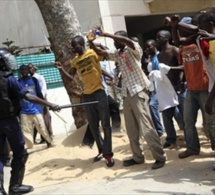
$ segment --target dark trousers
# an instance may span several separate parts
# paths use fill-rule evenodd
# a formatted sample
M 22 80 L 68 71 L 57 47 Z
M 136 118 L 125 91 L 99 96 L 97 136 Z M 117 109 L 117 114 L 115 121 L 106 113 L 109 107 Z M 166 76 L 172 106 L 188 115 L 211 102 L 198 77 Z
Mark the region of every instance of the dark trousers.
M 108 103 L 110 115 L 111 120 L 112 124 L 112 130 L 115 131 L 120 131 L 121 124 L 121 120 L 119 108 L 119 103 L 115 100 L 109 95 L 107 96 L 108 98 Z
M 27 156 L 27 152 L 24 146 L 25 144 L 23 135 L 21 129 L 20 124 L 17 118 L 18 117 L 13 117 L 5 119 L 0 119 L 0 149 L 1 147 L 0 154 L 0 173 L 3 173 L 3 167 L 4 155 L 4 151 L 1 149 L 5 147 L 6 142 L 6 138 L 7 138 L 13 154 L 13 157 L 11 165 L 12 170 L 11 173 L 12 177 L 15 175 L 19 175 L 20 170 L 23 170 L 25 167 L 25 161 L 23 161 L 23 157 Z
M 113 156 L 112 149 L 112 138 L 111 133 L 112 135 L 110 124 L 110 117 L 109 112 L 108 101 L 107 96 L 104 90 L 100 90 L 88 95 L 89 94 L 84 94 L 84 102 L 97 101 L 98 101 L 98 104 L 94 104 L 85 106 L 86 113 L 90 128 L 97 145 L 99 153 L 103 153 L 104 158 Z M 99 123 L 100 121 L 104 132 L 104 140 L 102 137 L 100 133 L 99 127 Z

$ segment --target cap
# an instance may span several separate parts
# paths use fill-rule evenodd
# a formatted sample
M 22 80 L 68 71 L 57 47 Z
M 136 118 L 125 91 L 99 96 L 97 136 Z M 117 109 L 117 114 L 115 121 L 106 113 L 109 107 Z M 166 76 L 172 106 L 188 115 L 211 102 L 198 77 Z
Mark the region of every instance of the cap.
M 183 17 L 180 21 L 180 22 L 188 24 L 191 24 L 192 18 L 190 17 Z

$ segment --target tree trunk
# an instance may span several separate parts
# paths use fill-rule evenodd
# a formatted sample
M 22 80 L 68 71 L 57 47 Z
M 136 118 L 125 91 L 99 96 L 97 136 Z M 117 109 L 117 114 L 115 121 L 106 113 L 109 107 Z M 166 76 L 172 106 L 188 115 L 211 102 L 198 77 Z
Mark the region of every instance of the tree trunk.
M 67 61 L 72 59 L 71 46 L 70 41 L 73 36 L 77 35 L 81 35 L 81 29 L 74 9 L 72 4 L 71 4 L 70 0 L 35 0 L 40 10 L 47 28 L 49 34 L 49 38 L 51 45 L 52 50 L 54 53 L 57 61 L 60 61 L 64 66 L 68 72 L 69 68 Z M 77 74 L 74 81 L 70 81 L 63 75 L 61 75 L 65 87 L 69 96 L 71 103 L 82 103 L 82 84 Z M 85 113 L 84 108 L 80 107 L 72 108 L 72 115 L 73 115 L 76 127 L 78 128 L 82 126 L 87 122 Z

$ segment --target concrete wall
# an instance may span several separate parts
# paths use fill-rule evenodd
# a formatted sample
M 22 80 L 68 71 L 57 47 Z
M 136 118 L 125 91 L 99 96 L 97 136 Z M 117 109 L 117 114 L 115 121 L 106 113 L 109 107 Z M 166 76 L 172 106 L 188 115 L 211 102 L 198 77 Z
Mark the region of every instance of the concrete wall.
M 213 0 L 154 0 L 154 1 L 149 4 L 149 6 L 152 14 L 153 13 L 172 13 L 185 12 L 189 12 L 198 11 L 203 9 L 212 7 L 212 5 L 215 5 L 215 1 Z
M 2 42 L 6 41 L 7 38 L 15 42 L 14 45 L 20 46 L 23 47 L 36 46 L 47 45 L 47 41 L 45 38 L 44 34 L 48 35 L 46 28 L 39 10 L 34 0 L 23 1 L 17 0 L 10 1 L 12 0 L 8 1 L 0 1 L 0 21 L 1 27 L 0 46 L 2 46 Z

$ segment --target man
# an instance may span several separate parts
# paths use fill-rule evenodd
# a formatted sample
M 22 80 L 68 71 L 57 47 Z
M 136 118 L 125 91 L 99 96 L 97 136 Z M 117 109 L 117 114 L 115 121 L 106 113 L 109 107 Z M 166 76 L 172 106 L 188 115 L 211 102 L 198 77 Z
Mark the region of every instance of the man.
M 94 158 L 94 161 L 97 161 L 104 157 L 106 161 L 106 166 L 110 167 L 114 166 L 114 161 L 112 157 L 113 156 L 112 147 L 112 142 L 109 111 L 107 96 L 102 83 L 102 70 L 100 66 L 99 59 L 98 55 L 91 49 L 86 50 L 84 38 L 81 36 L 75 36 L 72 40 L 71 44 L 72 48 L 72 52 L 77 55 L 71 62 L 71 69 L 70 71 L 71 75 L 67 73 L 60 62 L 56 62 L 55 65 L 59 70 L 63 74 L 72 80 L 77 71 L 81 78 L 83 84 L 84 102 L 94 101 L 98 101 L 98 104 L 90 105 L 85 107 L 86 113 L 90 128 L 97 145 L 99 154 Z M 104 141 L 100 134 L 99 128 L 99 124 L 100 120 L 104 133 Z
M 26 145 L 28 149 L 33 148 L 33 126 L 34 128 L 34 125 L 41 135 L 45 138 L 47 145 L 48 148 L 52 146 L 52 140 L 48 133 L 43 116 L 43 107 L 40 105 L 21 99 L 20 101 L 21 107 L 21 116 L 20 114 L 22 130 L 24 135 Z M 19 80 L 21 86 L 25 88 L 32 94 L 39 97 L 39 98 L 43 99 L 43 96 L 41 91 L 40 86 L 37 80 L 29 75 L 29 71 L 28 66 L 24 65 L 21 65 L 19 71 L 20 69 L 20 73 L 21 77 Z
M 181 18 L 176 18 L 171 23 L 172 27 L 172 31 L 175 35 L 173 36 L 175 41 L 176 37 L 180 42 L 181 46 L 179 51 L 180 57 L 179 59 L 183 65 L 187 83 L 187 91 L 185 100 L 184 105 L 184 112 L 185 130 L 186 150 L 180 153 L 179 154 L 179 158 L 183 159 L 193 155 L 199 155 L 200 151 L 200 144 L 197 130 L 196 126 L 196 122 L 199 108 L 200 108 L 205 119 L 205 131 L 209 133 L 209 138 L 211 141 L 211 146 L 214 151 L 215 147 L 215 142 L 214 125 L 213 116 L 211 116 L 206 113 L 205 106 L 209 93 L 208 94 L 209 80 L 201 54 L 196 42 L 196 38 L 198 37 L 197 30 L 196 26 L 191 25 L 192 28 L 188 29 L 190 25 L 182 22 L 179 22 Z M 180 30 L 180 34 L 182 32 L 187 41 L 186 42 L 182 41 L 180 36 L 178 36 L 178 30 Z M 190 31 L 191 33 L 186 33 Z
M 32 77 L 34 77 L 38 80 L 41 90 L 42 94 L 44 99 L 47 100 L 47 85 L 44 76 L 37 73 L 37 71 L 38 67 L 37 67 L 30 63 L 31 64 L 28 64 L 29 71 Z M 51 115 L 48 109 L 45 107 L 43 111 L 43 116 L 45 123 L 47 129 L 50 137 L 52 138 L 53 137 L 53 133 L 51 121 Z M 38 129 L 34 128 L 34 141 L 36 141 L 35 139 L 37 134 L 37 130 Z M 45 141 L 44 137 L 41 136 L 41 140 L 40 143 L 44 143 Z
M 151 150 L 153 156 L 156 161 L 152 166 L 152 169 L 157 169 L 163 167 L 165 163 L 166 159 L 159 137 L 156 132 L 150 114 L 148 102 L 148 89 L 151 83 L 143 72 L 141 68 L 141 64 L 142 50 L 139 44 L 129 39 L 127 33 L 124 31 L 118 31 L 114 34 L 106 33 L 101 26 L 96 29 L 101 32 L 100 36 L 111 38 L 113 39 L 116 50 L 104 50 L 95 46 L 93 42 L 95 38 L 92 33 L 88 35 L 88 39 L 93 48 L 97 53 L 99 55 L 106 57 L 110 60 L 118 62 L 122 73 L 122 94 L 124 98 L 124 110 L 125 122 L 130 145 L 133 155 L 132 159 L 126 160 L 123 163 L 124 166 L 130 166 L 143 163 L 144 161 L 144 155 L 142 154 L 142 150 L 140 146 L 139 139 L 142 134 Z
M 159 63 L 163 63 L 171 67 L 174 67 L 179 66 L 178 59 L 179 53 L 179 49 L 175 46 L 169 44 L 171 37 L 170 31 L 162 30 L 157 33 L 157 40 L 156 38 L 157 45 L 161 50 L 158 56 Z M 184 101 L 186 93 L 185 89 L 181 90 L 181 86 L 184 82 L 183 72 L 184 71 L 180 70 L 171 69 L 168 73 L 168 77 L 176 91 L 178 95 L 179 103 L 180 104 L 176 107 L 174 117 L 177 122 L 180 129 L 184 130 L 183 109 Z M 164 119 L 164 123 L 170 127 L 172 126 L 172 123 L 167 121 L 172 121 L 165 118 Z M 171 143 L 167 142 L 166 142 L 164 147 L 166 148 L 171 147 Z
M 16 68 L 15 66 L 14 59 L 7 49 L 0 48 L 0 149 L 1 147 L 0 154 L 0 195 L 6 195 L 3 183 L 3 169 L 4 151 L 1 149 L 5 147 L 6 137 L 10 145 L 13 155 L 11 166 L 11 175 L 9 187 L 9 194 L 12 195 L 24 194 L 33 191 L 33 187 L 28 185 L 23 185 L 22 182 L 24 177 L 25 169 L 25 164 L 28 158 L 28 154 L 24 146 L 25 144 L 19 121 L 17 116 L 19 113 L 20 106 L 19 105 L 19 99 L 23 98 L 29 101 L 41 104 L 49 107 L 53 110 L 60 110 L 60 107 L 54 104 L 50 103 L 30 94 L 27 90 L 20 86 L 15 77 L 12 75 L 11 68 Z

